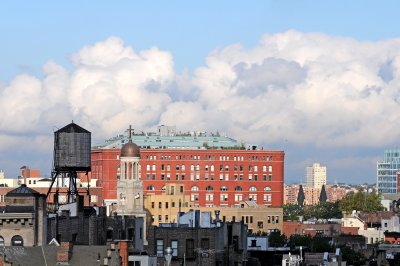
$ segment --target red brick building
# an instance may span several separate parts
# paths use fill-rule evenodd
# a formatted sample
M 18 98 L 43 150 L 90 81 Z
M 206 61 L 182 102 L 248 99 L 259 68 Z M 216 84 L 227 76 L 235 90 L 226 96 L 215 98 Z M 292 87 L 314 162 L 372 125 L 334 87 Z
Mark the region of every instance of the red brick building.
M 284 190 L 283 186 L 284 180 L 284 151 L 278 151 L 232 149 L 141 149 L 141 159 L 140 163 L 141 171 L 141 178 L 143 182 L 144 194 L 164 194 L 165 184 L 170 182 L 184 184 L 185 191 L 191 198 L 195 205 L 202 206 L 232 206 L 246 200 L 251 200 L 260 205 L 280 206 L 283 204 Z M 99 148 L 92 150 L 92 178 L 100 180 L 98 186 L 103 188 L 103 199 L 116 199 L 116 185 L 119 172 L 119 148 Z

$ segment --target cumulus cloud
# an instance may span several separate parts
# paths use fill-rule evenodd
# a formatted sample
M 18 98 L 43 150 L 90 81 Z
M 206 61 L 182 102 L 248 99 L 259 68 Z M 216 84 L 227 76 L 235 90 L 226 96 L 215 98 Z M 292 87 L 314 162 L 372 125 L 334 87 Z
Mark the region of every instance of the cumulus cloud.
M 70 57 L 74 67 L 69 71 L 55 62 L 50 61 L 44 65 L 42 79 L 27 74 L 18 76 L 0 87 L 0 133 L 3 140 L 22 134 L 37 137 L 51 135 L 50 129 L 64 125 L 72 119 L 93 132 L 94 137 L 100 140 L 119 133 L 129 124 L 141 130 L 150 130 L 161 124 L 176 125 L 179 130 L 223 131 L 238 139 L 265 146 L 285 142 L 302 145 L 341 147 L 379 147 L 397 142 L 398 123 L 400 116 L 400 38 L 371 42 L 359 41 L 349 38 L 335 37 L 320 33 L 305 33 L 294 31 L 262 36 L 259 44 L 247 50 L 237 44 L 213 51 L 205 58 L 205 65 L 195 69 L 192 75 L 185 71 L 179 74 L 175 72 L 172 53 L 154 47 L 141 51 L 136 51 L 117 37 L 111 37 L 103 41 L 85 46 Z M 9 146 L 2 144 L 0 149 L 5 149 Z M 39 145 L 41 141 L 33 141 Z

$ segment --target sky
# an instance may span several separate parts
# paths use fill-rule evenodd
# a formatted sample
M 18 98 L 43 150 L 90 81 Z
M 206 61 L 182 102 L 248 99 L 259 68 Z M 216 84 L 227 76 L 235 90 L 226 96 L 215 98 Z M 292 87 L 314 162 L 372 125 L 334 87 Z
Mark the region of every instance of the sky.
M 328 167 L 328 182 L 376 183 L 376 162 L 382 159 L 384 149 L 398 147 L 398 134 L 400 127 L 400 32 L 399 1 L 275 1 L 19 1 L 1 1 L 0 8 L 0 166 L 7 177 L 16 177 L 22 165 L 41 170 L 43 175 L 50 175 L 52 163 L 53 131 L 73 121 L 92 132 L 92 141 L 98 143 L 117 134 L 122 134 L 129 124 L 139 131 L 155 131 L 159 124 L 174 125 L 180 131 L 201 130 L 211 132 L 223 132 L 236 139 L 268 149 L 285 150 L 285 182 L 292 183 L 304 181 L 305 167 L 317 162 Z

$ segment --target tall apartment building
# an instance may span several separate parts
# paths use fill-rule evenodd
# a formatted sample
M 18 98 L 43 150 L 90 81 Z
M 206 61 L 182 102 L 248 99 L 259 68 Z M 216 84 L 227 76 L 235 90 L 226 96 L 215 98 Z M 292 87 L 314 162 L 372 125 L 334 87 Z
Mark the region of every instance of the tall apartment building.
M 321 166 L 319 163 L 315 163 L 311 166 L 306 167 L 306 187 L 319 188 L 319 189 L 324 185 L 326 185 L 327 174 L 327 170 L 325 166 Z
M 396 193 L 400 191 L 399 188 L 400 185 L 398 179 L 399 179 L 397 174 L 400 169 L 400 149 L 389 149 L 384 151 L 384 158 L 382 162 L 377 162 L 377 180 L 378 192 L 383 193 Z
M 284 161 L 284 151 L 257 150 L 253 145 L 250 150 L 234 139 L 218 134 L 206 134 L 202 132 L 176 133 L 175 128 L 161 126 L 158 133 L 147 133 L 133 134 L 132 141 L 140 147 L 140 175 L 143 182 L 144 195 L 164 195 L 167 183 L 179 183 L 183 185 L 186 195 L 190 195 L 190 199 L 194 206 L 204 207 L 240 205 L 242 201 L 254 201 L 260 205 L 280 207 L 283 203 Z M 129 140 L 126 136 L 120 135 L 92 148 L 92 178 L 100 180 L 99 186 L 103 187 L 103 200 L 116 199 L 116 186 L 121 170 L 119 157 L 121 146 Z

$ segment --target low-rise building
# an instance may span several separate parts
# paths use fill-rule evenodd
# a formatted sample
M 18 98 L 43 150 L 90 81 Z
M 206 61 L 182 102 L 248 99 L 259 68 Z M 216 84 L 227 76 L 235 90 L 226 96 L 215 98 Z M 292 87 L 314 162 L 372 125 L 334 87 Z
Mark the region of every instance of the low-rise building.
M 29 188 L 22 184 L 21 186 L 8 192 L 5 196 L 5 206 L 0 207 L 0 246 L 40 246 L 46 244 L 46 221 L 47 217 L 46 206 L 46 200 L 45 195 L 41 194 L 34 190 Z
M 241 222 L 225 223 L 218 220 L 212 222 L 210 213 L 202 213 L 199 211 L 192 211 L 180 216 L 177 223 L 161 224 L 158 226 L 153 226 L 149 228 L 148 237 L 148 251 L 150 255 L 156 255 L 158 263 L 166 263 L 165 252 L 167 247 L 171 248 L 172 261 L 170 265 L 182 265 L 183 262 L 186 266 L 195 265 L 243 265 L 247 259 L 247 226 Z
M 176 223 L 179 212 L 187 212 L 191 210 L 198 210 L 202 212 L 208 212 L 212 214 L 212 218 L 216 220 L 215 211 L 219 211 L 221 220 L 225 222 L 231 222 L 242 221 L 247 225 L 250 232 L 268 232 L 272 230 L 278 230 L 282 231 L 283 219 L 283 209 L 265 206 L 256 204 L 254 201 L 243 201 L 235 207 L 219 207 L 215 206 L 211 207 L 205 207 L 195 206 L 190 200 L 190 196 L 185 194 L 185 190 L 182 184 L 177 184 L 171 183 L 166 185 L 163 195 L 149 195 L 145 196 L 145 208 L 150 212 L 152 225 L 157 226 L 162 223 Z

